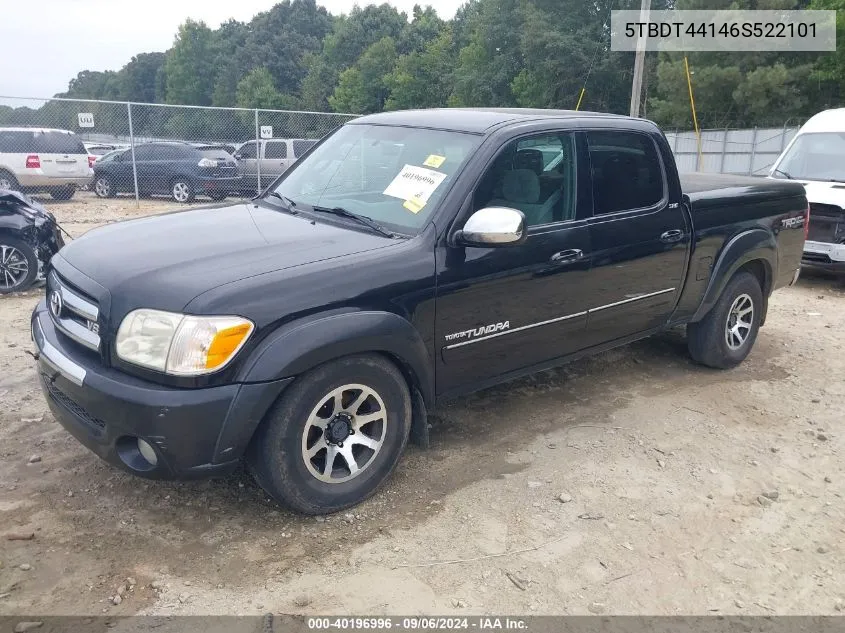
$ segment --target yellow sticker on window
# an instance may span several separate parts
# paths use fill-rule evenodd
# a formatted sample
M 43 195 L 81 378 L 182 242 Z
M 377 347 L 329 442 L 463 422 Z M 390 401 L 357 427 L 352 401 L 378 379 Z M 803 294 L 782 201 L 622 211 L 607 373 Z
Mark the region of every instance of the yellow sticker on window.
M 407 200 L 403 203 L 403 207 L 415 214 L 419 213 L 420 210 L 424 207 L 426 203 L 417 197 Z
M 446 158 L 447 157 L 433 154 L 428 156 L 426 160 L 423 163 L 424 165 L 429 167 L 438 168 L 446 161 Z

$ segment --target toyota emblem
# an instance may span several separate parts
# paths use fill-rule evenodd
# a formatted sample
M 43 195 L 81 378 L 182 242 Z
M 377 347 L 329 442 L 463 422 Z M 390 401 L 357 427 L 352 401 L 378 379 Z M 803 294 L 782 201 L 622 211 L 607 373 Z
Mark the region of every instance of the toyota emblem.
M 50 293 L 49 300 L 49 304 L 50 310 L 54 317 L 60 318 L 63 308 L 63 303 L 61 295 L 59 292 L 54 290 Z

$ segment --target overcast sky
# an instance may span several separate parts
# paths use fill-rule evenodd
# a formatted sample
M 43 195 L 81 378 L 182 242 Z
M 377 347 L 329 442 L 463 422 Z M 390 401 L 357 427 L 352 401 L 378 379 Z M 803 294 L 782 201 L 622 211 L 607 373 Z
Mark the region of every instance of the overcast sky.
M 270 9 L 278 0 L 38 0 L 33 2 L 22 0 L 4 0 L 0 25 L 0 39 L 4 51 L 0 58 L 0 96 L 16 96 L 33 97 L 50 96 L 67 89 L 68 81 L 82 70 L 118 70 L 136 54 L 142 52 L 164 51 L 171 46 L 178 26 L 187 18 L 204 21 L 214 28 L 231 17 L 246 22 L 256 13 Z M 431 4 L 442 18 L 451 18 L 463 0 L 389 0 L 390 4 L 410 14 L 415 3 Z M 316 0 L 333 14 L 348 13 L 354 4 L 365 5 L 373 2 L 349 0 Z M 2 98 L 9 106 L 15 103 Z

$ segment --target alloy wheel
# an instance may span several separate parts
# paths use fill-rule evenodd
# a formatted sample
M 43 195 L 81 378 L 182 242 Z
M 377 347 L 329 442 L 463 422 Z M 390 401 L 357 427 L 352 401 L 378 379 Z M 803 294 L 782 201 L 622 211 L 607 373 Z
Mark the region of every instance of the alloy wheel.
M 27 259 L 22 252 L 12 246 L 0 244 L 0 287 L 6 290 L 11 290 L 22 284 L 29 274 L 29 264 Z
M 373 463 L 384 443 L 387 428 L 387 412 L 382 397 L 372 388 L 359 384 L 347 384 L 333 390 L 324 396 L 313 409 L 306 423 L 301 442 L 302 457 L 310 474 L 322 482 L 332 484 L 342 483 L 357 477 Z
M 742 347 L 748 339 L 750 333 L 752 329 L 754 310 L 753 302 L 751 298 L 748 294 L 741 294 L 734 301 L 728 313 L 725 330 L 725 339 L 728 346 L 731 350 L 736 350 Z

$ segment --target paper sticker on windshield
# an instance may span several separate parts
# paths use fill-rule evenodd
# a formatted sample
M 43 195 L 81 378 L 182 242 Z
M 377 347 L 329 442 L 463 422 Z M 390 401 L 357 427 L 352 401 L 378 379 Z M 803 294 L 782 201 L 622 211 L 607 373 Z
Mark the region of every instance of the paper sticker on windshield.
M 447 176 L 445 174 L 421 167 L 414 166 L 406 164 L 400 172 L 382 193 L 405 201 L 416 199 L 424 204 Z
M 420 210 L 425 206 L 425 202 L 422 201 L 418 198 L 414 198 L 407 200 L 403 203 L 403 207 L 415 214 L 419 213 Z
M 438 155 L 430 154 L 423 163 L 426 166 L 434 168 L 438 168 L 446 161 L 446 157 Z

